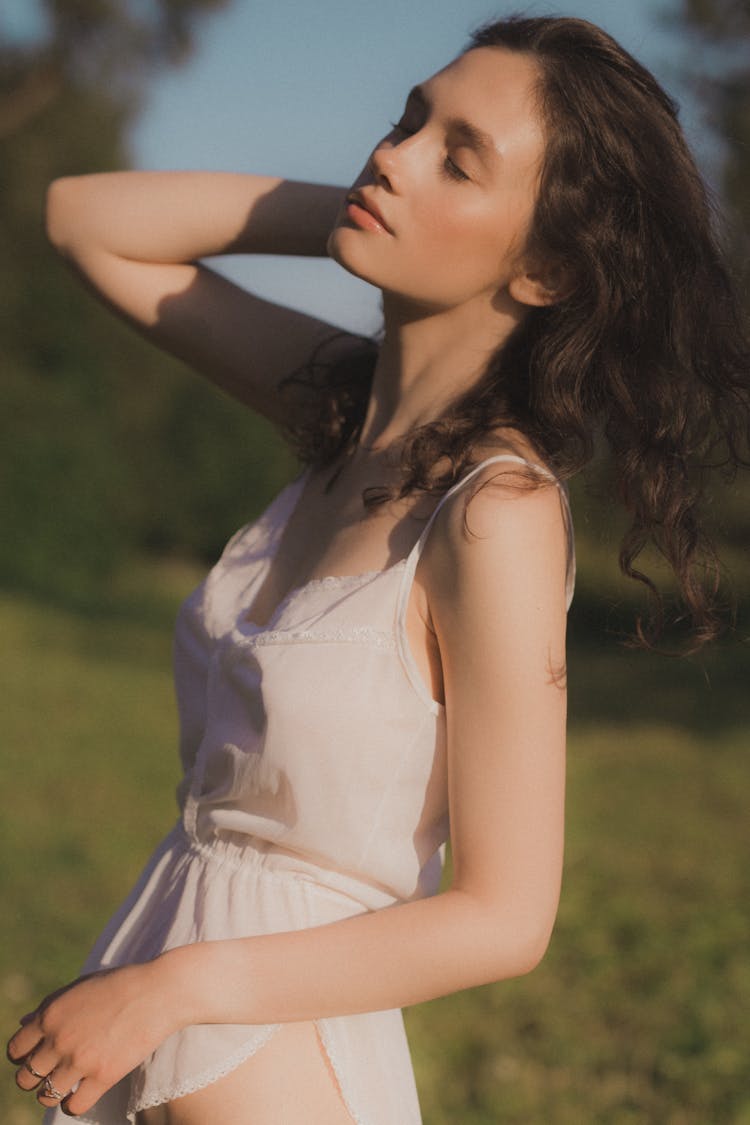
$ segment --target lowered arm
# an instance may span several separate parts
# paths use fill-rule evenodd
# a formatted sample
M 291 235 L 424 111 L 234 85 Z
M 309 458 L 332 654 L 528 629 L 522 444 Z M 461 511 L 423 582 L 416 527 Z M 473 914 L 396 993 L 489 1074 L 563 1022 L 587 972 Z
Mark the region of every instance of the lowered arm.
M 460 494 L 444 506 L 422 560 L 431 613 L 440 646 L 445 684 L 454 879 L 451 888 L 436 896 L 302 931 L 194 944 L 167 952 L 153 961 L 85 979 L 45 1005 L 11 1041 L 12 1057 L 21 1057 L 44 1039 L 34 1056 L 37 1069 L 54 1069 L 61 1089 L 82 1082 L 67 1104 L 80 1114 L 173 1031 L 193 1023 L 269 1023 L 306 1020 L 402 1006 L 532 970 L 546 949 L 558 905 L 563 846 L 565 718 L 564 657 L 566 537 L 558 490 L 550 484 L 528 492 L 501 485 L 484 488 L 472 499 L 468 514 L 472 534 L 465 532 Z

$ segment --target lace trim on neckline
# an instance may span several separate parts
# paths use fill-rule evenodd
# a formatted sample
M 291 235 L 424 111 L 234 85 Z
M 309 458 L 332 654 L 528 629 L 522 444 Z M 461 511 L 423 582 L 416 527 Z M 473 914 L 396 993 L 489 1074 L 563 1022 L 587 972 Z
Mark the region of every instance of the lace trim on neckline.
M 396 640 L 391 634 L 370 626 L 352 626 L 347 628 L 327 629 L 268 629 L 246 635 L 240 630 L 236 630 L 235 637 L 241 647 L 256 647 L 276 644 L 333 643 L 347 643 L 387 650 L 396 650 Z
M 352 587 L 356 588 L 380 577 L 397 573 L 406 566 L 408 559 L 404 557 L 394 564 L 385 568 L 362 571 L 356 574 L 328 575 L 313 578 L 290 589 L 279 602 L 265 625 L 259 625 L 248 616 L 249 611 L 241 613 L 238 623 L 239 633 L 257 638 L 270 633 L 282 633 L 288 637 L 295 630 L 274 630 L 274 626 L 284 611 L 295 601 L 304 594 L 320 588 Z

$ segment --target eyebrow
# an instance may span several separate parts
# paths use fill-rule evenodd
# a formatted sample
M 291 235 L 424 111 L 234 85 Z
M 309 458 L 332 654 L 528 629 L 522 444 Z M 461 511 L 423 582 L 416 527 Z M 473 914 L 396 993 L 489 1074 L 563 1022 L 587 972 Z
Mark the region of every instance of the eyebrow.
M 476 152 L 479 157 L 486 165 L 491 166 L 497 163 L 499 155 L 492 136 L 475 125 L 463 118 L 452 117 L 447 119 L 446 124 L 447 128 L 456 134 L 460 135 L 464 142 Z M 431 103 L 422 85 L 416 85 L 411 89 L 406 101 L 416 101 L 425 108 L 429 107 Z

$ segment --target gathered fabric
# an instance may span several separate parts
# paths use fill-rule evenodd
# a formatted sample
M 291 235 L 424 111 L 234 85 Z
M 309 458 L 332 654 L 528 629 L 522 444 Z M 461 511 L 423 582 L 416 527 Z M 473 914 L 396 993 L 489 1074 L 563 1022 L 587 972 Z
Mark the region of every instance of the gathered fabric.
M 441 877 L 443 848 L 448 836 L 445 712 L 427 688 L 407 643 L 406 611 L 415 570 L 434 520 L 447 499 L 493 462 L 529 464 L 513 454 L 499 454 L 478 464 L 441 498 L 408 556 L 386 569 L 318 578 L 290 591 L 263 628 L 250 620 L 247 612 L 270 569 L 285 526 L 309 476 L 303 472 L 275 498 L 258 520 L 237 532 L 208 576 L 181 607 L 176 624 L 174 662 L 183 774 L 177 793 L 181 818 L 151 857 L 133 891 L 101 935 L 84 966 L 85 972 L 151 959 L 166 950 L 190 943 L 305 929 L 437 893 Z M 421 1116 L 401 1011 L 396 1009 L 314 1021 L 349 1113 L 357 1125 L 419 1125 Z M 79 1120 L 95 1125 L 127 1125 L 139 1111 L 180 1097 L 214 1083 L 264 1047 L 281 1025 L 212 1025 L 189 1026 L 171 1036 Z M 572 530 L 565 489 L 558 483 L 569 538 L 568 605 L 572 596 L 574 573 Z M 45 1113 L 45 1125 L 61 1125 L 68 1119 L 57 1109 Z

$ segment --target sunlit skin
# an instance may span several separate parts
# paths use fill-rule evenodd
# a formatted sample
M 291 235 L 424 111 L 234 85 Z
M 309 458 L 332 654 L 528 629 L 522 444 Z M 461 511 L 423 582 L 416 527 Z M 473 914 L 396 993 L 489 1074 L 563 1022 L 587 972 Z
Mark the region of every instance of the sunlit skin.
M 547 303 L 550 297 L 538 266 L 525 253 L 544 151 L 544 136 L 536 100 L 539 73 L 533 58 L 496 47 L 470 51 L 410 92 L 401 118 L 378 144 L 353 187 L 357 202 L 344 203 L 328 243 L 329 254 L 348 270 L 382 289 L 386 334 L 363 435 L 364 444 L 384 446 L 434 414 L 482 370 L 488 358 L 524 316 L 528 306 Z M 385 222 L 380 226 L 358 203 L 376 210 Z
M 523 266 L 523 249 L 534 205 L 544 142 L 535 101 L 538 68 L 531 58 L 493 47 L 471 51 L 411 91 L 400 119 L 376 147 L 354 186 L 380 211 L 390 231 L 362 228 L 343 208 L 329 242 L 329 252 L 343 267 L 384 290 L 388 314 L 415 315 L 420 311 L 449 309 L 475 302 L 485 307 L 512 309 L 504 291 Z

